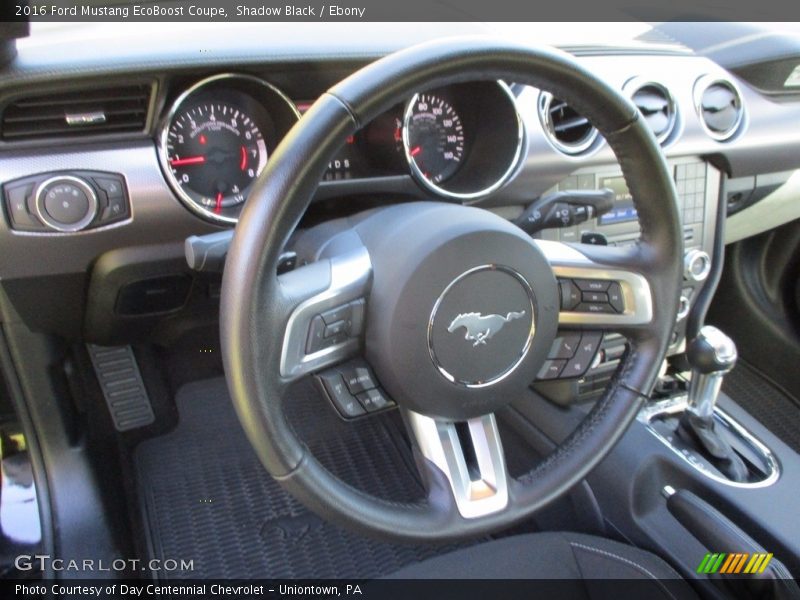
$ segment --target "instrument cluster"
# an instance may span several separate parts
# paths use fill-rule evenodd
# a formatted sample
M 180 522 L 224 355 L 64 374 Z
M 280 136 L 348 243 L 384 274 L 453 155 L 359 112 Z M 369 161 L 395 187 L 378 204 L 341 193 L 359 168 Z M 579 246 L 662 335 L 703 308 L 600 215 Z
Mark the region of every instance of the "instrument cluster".
M 421 196 L 465 202 L 482 199 L 506 184 L 519 165 L 523 146 L 524 130 L 511 89 L 501 81 L 483 81 L 456 84 L 416 94 L 406 102 L 389 110 L 345 140 L 323 176 L 323 182 L 357 180 L 410 175 L 420 188 Z M 159 158 L 165 177 L 178 198 L 197 215 L 214 222 L 235 223 L 255 179 L 260 175 L 278 144 L 312 103 L 293 100 L 268 82 L 249 75 L 227 74 L 202 79 L 175 98 L 159 131 Z

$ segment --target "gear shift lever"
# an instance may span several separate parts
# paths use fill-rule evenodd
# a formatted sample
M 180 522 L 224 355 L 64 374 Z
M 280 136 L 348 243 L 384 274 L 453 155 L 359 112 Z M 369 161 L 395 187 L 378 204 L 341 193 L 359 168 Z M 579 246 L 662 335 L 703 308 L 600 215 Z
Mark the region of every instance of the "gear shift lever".
M 687 410 L 698 417 L 704 419 L 711 419 L 722 383 L 724 375 L 732 370 L 737 359 L 737 351 L 734 342 L 720 330 L 712 326 L 704 326 L 687 348 L 687 358 L 692 369 L 692 376 L 690 385 Z
M 689 344 L 686 354 L 692 370 L 687 409 L 681 418 L 677 431 L 678 435 L 686 441 L 691 443 L 731 480 L 739 482 L 747 481 L 748 471 L 740 456 L 734 452 L 730 445 L 715 429 L 714 412 L 724 375 L 732 369 L 737 359 L 736 347 L 733 341 L 720 330 L 712 326 L 704 326 Z

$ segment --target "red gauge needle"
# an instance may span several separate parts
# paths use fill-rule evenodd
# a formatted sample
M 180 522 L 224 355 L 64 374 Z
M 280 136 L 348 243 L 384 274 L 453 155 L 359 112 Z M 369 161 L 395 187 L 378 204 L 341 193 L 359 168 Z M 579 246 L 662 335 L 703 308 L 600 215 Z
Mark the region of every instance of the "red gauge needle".
M 204 163 L 206 159 L 205 156 L 197 156 L 193 157 L 190 157 L 170 160 L 170 166 L 180 166 L 185 165 L 200 164 Z
M 421 146 L 416 146 L 410 150 L 409 154 L 413 157 L 419 154 L 422 150 Z
M 216 198 L 216 202 L 214 212 L 218 214 L 221 212 L 223 195 L 220 191 L 217 195 Z

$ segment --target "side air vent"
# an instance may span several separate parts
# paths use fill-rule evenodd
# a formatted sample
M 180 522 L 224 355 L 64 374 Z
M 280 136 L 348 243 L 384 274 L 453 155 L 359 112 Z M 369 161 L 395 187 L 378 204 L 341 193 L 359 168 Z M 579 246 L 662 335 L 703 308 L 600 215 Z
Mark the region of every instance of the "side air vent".
M 554 97 L 546 91 L 540 95 L 539 104 L 539 114 L 545 133 L 553 145 L 562 152 L 569 155 L 577 155 L 588 151 L 598 138 L 598 132 L 586 118 L 578 113 L 566 103 Z
M 713 138 L 719 141 L 725 141 L 733 137 L 740 130 L 744 115 L 744 108 L 741 95 L 738 89 L 732 81 L 705 76 L 695 84 L 695 104 L 702 124 L 707 133 Z
M 664 144 L 673 132 L 677 121 L 677 115 L 675 102 L 668 89 L 659 83 L 639 80 L 633 80 L 625 86 L 631 93 L 631 98 L 652 131 L 659 143 Z
M 0 137 L 7 142 L 64 137 L 82 137 L 103 134 L 141 132 L 145 130 L 153 86 L 149 83 L 101 88 L 94 88 L 16 98 L 4 107 L 0 121 Z

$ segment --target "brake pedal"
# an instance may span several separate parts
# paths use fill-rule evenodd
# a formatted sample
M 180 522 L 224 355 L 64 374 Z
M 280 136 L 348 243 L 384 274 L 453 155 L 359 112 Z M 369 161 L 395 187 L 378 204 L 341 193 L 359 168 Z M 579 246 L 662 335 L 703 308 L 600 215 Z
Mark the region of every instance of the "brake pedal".
M 155 419 L 151 403 L 142 379 L 140 371 L 131 347 L 127 346 L 109 347 L 87 344 L 87 349 L 106 403 L 117 431 L 122 432 L 151 424 Z

